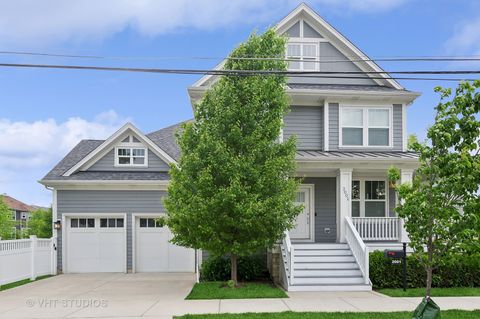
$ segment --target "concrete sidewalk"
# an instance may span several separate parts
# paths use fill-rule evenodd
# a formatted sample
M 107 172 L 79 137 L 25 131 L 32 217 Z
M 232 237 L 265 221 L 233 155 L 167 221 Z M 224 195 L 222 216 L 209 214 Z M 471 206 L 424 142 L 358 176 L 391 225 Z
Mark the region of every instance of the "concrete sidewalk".
M 273 312 L 292 311 L 300 312 L 309 311 L 322 312 L 413 311 L 422 298 L 393 298 L 373 292 L 289 292 L 290 298 L 278 299 L 203 300 L 184 300 L 190 291 L 195 281 L 195 276 L 190 274 L 81 274 L 76 275 L 61 275 L 0 292 L 0 319 L 65 318 L 171 318 L 173 315 L 211 313 Z M 442 309 L 460 309 L 469 310 L 480 309 L 480 297 L 439 297 L 434 299 Z

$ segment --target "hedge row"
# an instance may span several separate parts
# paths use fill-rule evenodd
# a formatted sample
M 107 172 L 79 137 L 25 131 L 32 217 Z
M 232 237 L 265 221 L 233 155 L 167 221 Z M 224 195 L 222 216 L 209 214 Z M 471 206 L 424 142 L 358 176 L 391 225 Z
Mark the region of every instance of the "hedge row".
M 268 279 L 269 275 L 261 256 L 253 255 L 254 256 L 239 257 L 237 265 L 237 273 L 239 281 L 251 281 Z M 202 262 L 201 271 L 201 281 L 225 281 L 230 279 L 230 275 L 231 267 L 229 258 L 223 256 L 219 257 L 211 256 Z
M 458 255 L 447 260 L 433 272 L 433 287 L 445 288 L 448 287 L 480 287 L 480 254 L 469 256 Z M 387 288 L 399 288 L 403 287 L 402 264 L 392 264 L 390 258 L 386 258 L 381 251 L 371 252 L 369 257 L 370 267 L 370 277 L 374 289 Z M 407 256 L 407 284 L 409 288 L 420 288 L 425 287 L 426 277 L 426 273 L 423 267 L 415 257 L 411 256 Z

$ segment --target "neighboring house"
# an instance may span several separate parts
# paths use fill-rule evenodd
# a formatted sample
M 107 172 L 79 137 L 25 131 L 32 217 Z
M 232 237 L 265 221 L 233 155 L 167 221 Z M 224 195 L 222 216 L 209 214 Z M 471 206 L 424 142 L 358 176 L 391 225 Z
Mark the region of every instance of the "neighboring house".
M 271 269 L 288 290 L 371 290 L 365 244 L 372 249 L 401 247 L 401 242 L 407 239 L 400 220 L 395 216 L 396 194 L 387 181 L 387 170 L 392 164 L 400 168 L 402 182 L 411 180 L 413 171 L 418 165 L 418 155 L 407 151 L 406 115 L 408 106 L 420 95 L 405 89 L 341 34 L 306 5 L 302 4 L 275 26 L 277 33 L 288 35 L 287 55 L 299 61 L 290 62 L 290 70 L 352 71 L 377 72 L 370 75 L 347 76 L 343 78 L 290 77 L 286 91 L 291 99 L 291 111 L 284 119 L 283 138 L 293 135 L 298 136 L 297 175 L 305 178 L 296 198 L 306 209 L 297 217 L 297 226 L 291 230 L 279 249 L 269 252 Z M 181 153 L 173 137 L 180 123 L 146 135 L 131 124 L 127 124 L 106 140 L 82 140 L 40 183 L 53 188 L 53 218 L 61 221 L 62 227 L 58 234 L 58 269 L 64 272 L 143 272 L 194 271 L 202 258 L 202 254 L 168 243 L 172 235 L 167 228 L 157 224 L 155 218 L 166 213 L 162 204 L 169 180 L 168 165 L 176 163 Z M 218 77 L 208 74 L 187 89 L 192 103 L 198 101 Z
M 35 208 L 20 201 L 6 194 L 0 196 L 3 200 L 5 204 L 9 207 L 12 212 L 12 219 L 15 222 L 12 228 L 12 238 L 23 237 L 23 234 L 27 231 L 28 227 L 28 222 L 30 219 L 33 211 L 35 211 Z

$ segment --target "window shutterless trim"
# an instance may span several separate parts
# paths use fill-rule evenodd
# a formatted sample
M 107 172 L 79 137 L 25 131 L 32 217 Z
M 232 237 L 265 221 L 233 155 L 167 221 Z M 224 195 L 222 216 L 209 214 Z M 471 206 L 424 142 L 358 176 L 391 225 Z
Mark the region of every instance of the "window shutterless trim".
M 339 121 L 338 125 L 339 129 L 339 148 L 346 148 L 344 149 L 353 148 L 393 148 L 393 105 L 377 106 L 355 106 L 343 105 L 339 103 Z M 368 118 L 370 109 L 384 109 L 389 111 L 388 141 L 388 145 L 368 145 L 369 133 L 369 128 L 388 128 L 386 127 L 374 126 L 370 127 L 368 123 L 369 119 Z M 348 110 L 349 109 L 356 109 L 354 110 L 363 109 L 363 126 L 342 126 L 343 114 L 344 110 Z M 362 134 L 363 141 L 363 145 L 343 145 L 343 128 L 362 128 L 363 136 Z
M 365 203 L 368 202 L 385 202 L 385 215 L 379 217 L 389 217 L 389 185 L 387 179 L 383 178 L 371 177 L 366 178 L 364 177 L 352 177 L 352 191 L 353 189 L 353 181 L 359 181 L 360 185 L 360 192 L 359 190 L 360 198 L 358 199 L 354 199 L 352 194 L 352 201 L 360 202 L 359 213 L 359 217 L 365 217 Z M 385 182 L 385 199 L 366 199 L 365 196 L 366 193 L 365 184 L 366 181 L 373 182 Z M 351 207 L 350 215 L 352 215 L 352 209 Z
M 148 148 L 147 148 L 143 146 L 121 146 L 121 145 L 115 147 L 115 161 L 114 166 L 117 167 L 148 167 Z M 130 155 L 128 156 L 119 156 L 118 154 L 118 150 L 121 149 L 130 149 Z M 134 156 L 133 154 L 133 150 L 136 149 L 143 149 L 144 151 L 144 156 Z M 129 157 L 130 159 L 130 163 L 128 164 L 120 164 L 119 162 L 119 158 L 121 157 Z M 135 157 L 140 158 L 144 158 L 144 163 L 142 164 L 135 164 L 134 165 L 133 160 Z

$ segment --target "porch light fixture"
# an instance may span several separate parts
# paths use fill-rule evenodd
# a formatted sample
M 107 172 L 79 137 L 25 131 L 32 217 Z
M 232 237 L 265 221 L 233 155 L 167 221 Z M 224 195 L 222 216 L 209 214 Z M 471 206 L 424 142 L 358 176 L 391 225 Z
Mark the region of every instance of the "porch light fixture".
M 53 223 L 54 229 L 56 230 L 60 230 L 61 228 L 61 222 L 62 221 L 58 220 L 57 221 Z

